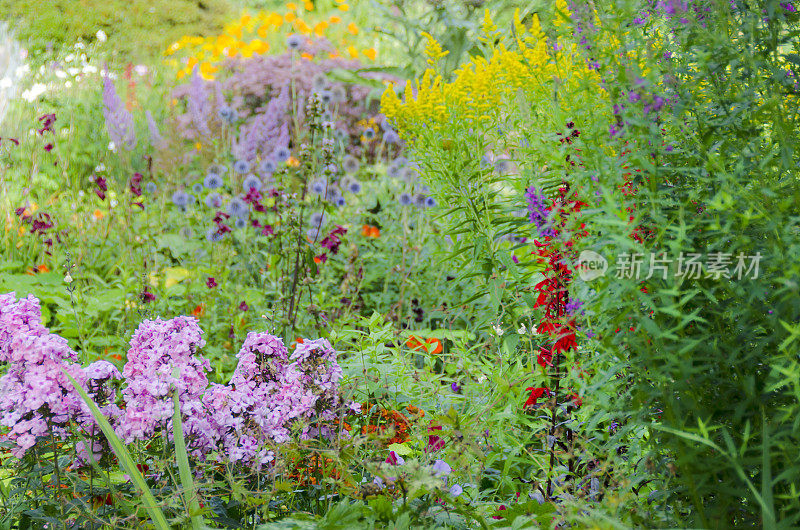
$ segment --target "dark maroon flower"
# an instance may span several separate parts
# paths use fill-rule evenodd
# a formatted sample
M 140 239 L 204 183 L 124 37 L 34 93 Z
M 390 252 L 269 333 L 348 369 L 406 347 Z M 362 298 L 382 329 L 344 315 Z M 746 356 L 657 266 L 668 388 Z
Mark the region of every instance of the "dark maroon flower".
M 42 128 L 37 130 L 39 135 L 42 135 L 46 132 L 52 132 L 52 127 L 56 120 L 56 116 L 53 112 L 49 114 L 46 114 L 38 118 L 38 121 L 42 124 Z
M 15 144 L 15 146 L 18 146 L 20 143 L 17 139 L 13 138 L 5 138 Z M 3 139 L 1 136 L 0 138 L 0 145 L 2 145 L 2 141 Z
M 45 151 L 47 152 L 51 152 L 54 147 L 55 146 L 51 143 L 48 143 L 44 148 Z
M 20 217 L 22 217 L 24 213 L 26 208 L 24 207 L 20 207 L 16 209 L 15 210 L 15 214 Z
M 147 288 L 146 286 L 140 295 L 141 301 L 144 303 L 152 302 L 156 300 L 156 296 L 152 293 L 150 292 L 148 287 Z
M 441 449 L 445 446 L 445 442 L 443 438 L 437 435 L 429 435 L 428 444 L 425 449 L 425 453 L 431 452 L 435 452 Z M 443 427 L 439 426 L 430 426 L 428 431 L 441 431 Z
M 140 173 L 136 172 L 131 178 L 129 187 L 133 195 L 137 196 L 141 196 L 142 192 L 141 182 L 144 176 Z
M 218 284 L 217 283 L 213 277 L 208 277 L 206 284 L 209 289 L 215 288 Z
M 274 233 L 273 229 L 271 225 L 268 225 L 264 226 L 261 232 L 261 235 L 266 236 L 270 235 L 274 235 Z
M 101 176 L 96 176 L 95 178 L 95 182 L 98 187 L 103 191 L 107 191 L 107 182 L 105 178 Z
M 239 309 L 240 310 L 245 312 L 249 310 L 249 307 L 245 301 L 242 301 L 238 307 Z

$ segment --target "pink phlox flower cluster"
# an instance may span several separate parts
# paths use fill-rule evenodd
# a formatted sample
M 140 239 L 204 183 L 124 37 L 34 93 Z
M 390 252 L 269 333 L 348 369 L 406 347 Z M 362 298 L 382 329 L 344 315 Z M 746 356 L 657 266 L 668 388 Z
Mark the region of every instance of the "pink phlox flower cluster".
M 0 379 L 0 424 L 11 430 L 4 438 L 17 443 L 11 454 L 21 458 L 35 443 L 37 437 L 52 433 L 59 438 L 66 436 L 69 423 L 81 410 L 82 401 L 64 372 L 65 370 L 80 383 L 85 383 L 85 374 L 79 365 L 72 362 L 77 360 L 77 355 L 69 347 L 66 339 L 50 333 L 42 324 L 39 301 L 31 295 L 18 301 L 13 293 L 0 295 L 0 362 L 9 363 L 7 371 Z
M 141 323 L 131 338 L 131 345 L 123 372 L 127 385 L 122 393 L 125 404 L 125 410 L 116 428 L 117 434 L 127 443 L 140 439 L 148 438 L 165 425 L 170 429 L 173 412 L 172 392 L 179 392 L 181 407 L 188 402 L 200 400 L 208 385 L 208 380 L 205 373 L 211 369 L 209 361 L 195 353 L 206 344 L 201 336 L 202 332 L 194 318 L 182 316 L 167 320 L 147 320 Z

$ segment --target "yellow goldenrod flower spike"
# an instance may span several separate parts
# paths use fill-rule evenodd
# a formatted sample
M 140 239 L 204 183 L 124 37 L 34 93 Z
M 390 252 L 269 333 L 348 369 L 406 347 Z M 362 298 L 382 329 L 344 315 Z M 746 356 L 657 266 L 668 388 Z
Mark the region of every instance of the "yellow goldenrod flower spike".
M 449 52 L 442 49 L 441 45 L 437 42 L 433 36 L 426 32 L 422 32 L 423 37 L 425 37 L 427 41 L 426 47 L 424 53 L 428 58 L 428 65 L 434 65 L 439 60 L 446 56 Z

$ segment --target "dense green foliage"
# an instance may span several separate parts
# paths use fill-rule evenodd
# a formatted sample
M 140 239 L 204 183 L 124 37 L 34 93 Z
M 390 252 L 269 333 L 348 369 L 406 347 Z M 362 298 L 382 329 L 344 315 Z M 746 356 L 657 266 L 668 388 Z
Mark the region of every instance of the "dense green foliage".
M 13 22 L 14 30 L 35 50 L 56 49 L 79 41 L 90 42 L 94 40 L 98 31 L 103 30 L 108 37 L 108 46 L 118 52 L 122 61 L 143 61 L 160 55 L 168 45 L 184 35 L 202 35 L 213 34 L 221 29 L 224 23 L 237 14 L 237 10 L 227 0 L 1 0 L 0 12 L 5 20 Z

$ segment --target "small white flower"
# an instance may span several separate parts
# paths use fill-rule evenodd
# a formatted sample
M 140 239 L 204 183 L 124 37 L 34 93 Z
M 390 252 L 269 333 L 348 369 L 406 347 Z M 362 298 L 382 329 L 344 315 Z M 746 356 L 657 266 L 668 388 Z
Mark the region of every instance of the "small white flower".
M 65 71 L 58 69 L 60 70 L 56 70 L 55 75 L 56 77 L 60 79 L 64 79 L 67 77 L 67 73 Z
M 106 168 L 102 162 L 95 167 L 95 172 L 101 172 L 106 170 Z
M 113 199 L 110 200 L 110 205 L 112 208 L 117 206 L 118 202 L 117 200 Z
M 71 62 L 75 59 L 75 55 L 73 54 L 68 54 L 64 59 L 65 62 Z
M 74 46 L 75 49 L 83 49 L 85 48 L 85 44 L 82 42 L 76 42 Z
M 69 272 L 65 275 L 64 281 L 69 284 L 70 283 L 74 280 L 73 279 L 69 273 Z
M 522 323 L 520 327 L 517 331 L 518 334 L 522 335 L 526 334 L 527 330 L 524 323 Z
M 102 29 L 97 31 L 96 35 L 96 39 L 100 42 L 105 42 L 107 39 L 107 35 Z
M 502 336 L 504 333 L 504 332 L 503 328 L 499 325 L 495 325 L 494 327 L 493 325 L 493 329 L 498 336 Z
M 108 145 L 108 150 L 115 152 L 116 150 L 116 146 L 114 142 L 112 141 L 110 141 Z

